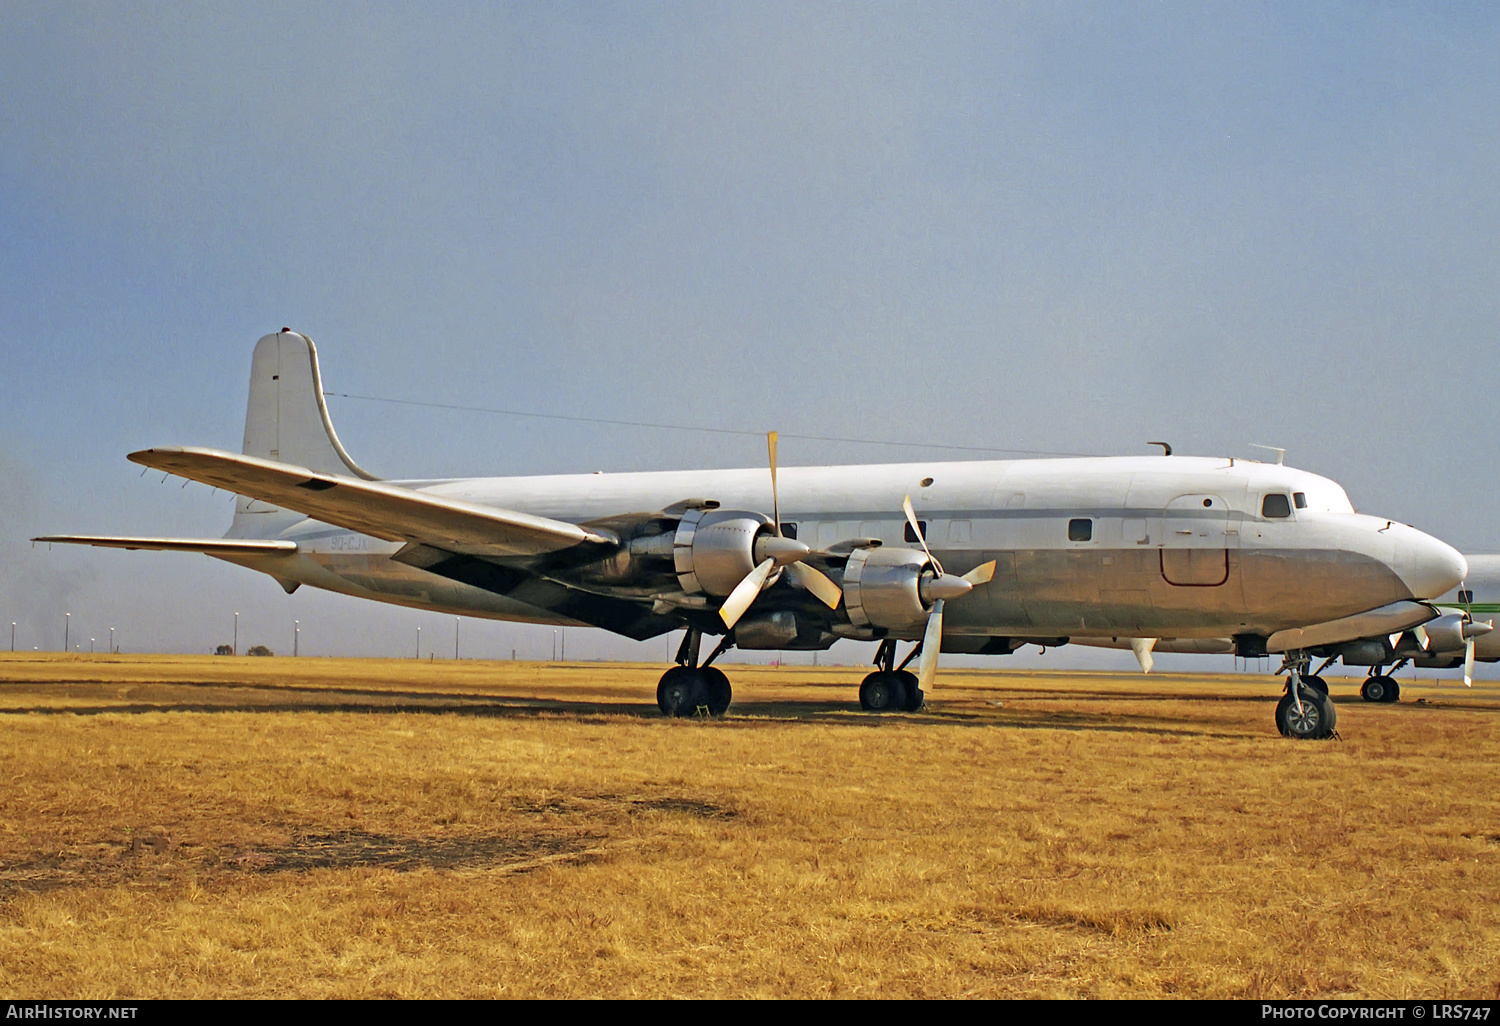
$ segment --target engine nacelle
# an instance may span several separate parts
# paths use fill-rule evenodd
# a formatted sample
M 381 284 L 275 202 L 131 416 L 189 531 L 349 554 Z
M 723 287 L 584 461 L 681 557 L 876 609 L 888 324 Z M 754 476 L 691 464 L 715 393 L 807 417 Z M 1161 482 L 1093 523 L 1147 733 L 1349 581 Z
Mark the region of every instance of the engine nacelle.
M 1450 613 L 1438 617 L 1422 625 L 1427 636 L 1426 651 L 1432 655 L 1465 650 L 1465 620 L 1461 613 Z
M 934 574 L 928 557 L 921 551 L 902 547 L 882 546 L 877 548 L 860 548 L 851 553 L 845 566 L 843 582 L 845 604 L 852 624 L 856 627 L 873 627 L 895 630 L 909 629 L 925 623 L 930 606 L 923 601 L 921 586 L 924 574 L 930 579 Z
M 755 567 L 755 541 L 761 534 L 775 534 L 771 519 L 759 513 L 741 510 L 705 509 L 690 509 L 682 516 L 673 539 L 673 560 L 679 583 L 685 593 L 726 597 Z M 773 582 L 778 571 L 774 571 L 767 584 Z

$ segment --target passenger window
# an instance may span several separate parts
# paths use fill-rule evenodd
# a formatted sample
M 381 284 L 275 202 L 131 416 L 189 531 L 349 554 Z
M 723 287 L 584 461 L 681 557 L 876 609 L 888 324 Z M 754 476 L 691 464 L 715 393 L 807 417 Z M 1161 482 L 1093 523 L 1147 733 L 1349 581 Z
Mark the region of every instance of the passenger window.
M 1288 518 L 1291 514 L 1291 506 L 1287 496 L 1279 493 L 1274 493 L 1264 496 L 1261 513 L 1264 518 Z
M 1301 492 L 1293 492 L 1293 498 L 1294 504 L 1297 509 L 1303 509 L 1307 507 L 1307 502 L 1305 493 Z
M 784 522 L 780 524 L 783 537 L 795 540 L 797 537 L 798 525 L 794 522 Z
M 1092 520 L 1087 518 L 1077 518 L 1069 520 L 1068 531 L 1068 540 L 1075 542 L 1089 542 L 1092 537 Z
M 919 539 L 910 522 L 907 522 L 904 527 L 904 540 L 910 543 L 918 543 Z M 922 533 L 922 537 L 926 538 L 927 530 L 927 522 L 919 520 L 917 523 Z
M 1472 590 L 1462 589 L 1457 592 L 1457 600 L 1460 604 L 1469 605 L 1473 603 L 1473 595 Z

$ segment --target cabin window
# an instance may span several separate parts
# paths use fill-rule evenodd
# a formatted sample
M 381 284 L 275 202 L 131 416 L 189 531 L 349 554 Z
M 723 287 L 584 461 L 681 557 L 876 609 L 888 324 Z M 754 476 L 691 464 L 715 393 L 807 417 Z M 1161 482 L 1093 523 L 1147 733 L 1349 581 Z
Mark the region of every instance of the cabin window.
M 1304 492 L 1293 492 L 1293 499 L 1295 508 L 1304 510 L 1307 506 L 1307 500 Z
M 971 522 L 967 520 L 956 520 L 949 522 L 948 537 L 950 544 L 965 546 L 971 544 Z
M 1473 603 L 1473 591 L 1465 589 L 1460 589 L 1457 593 L 1457 600 L 1460 604 L 1469 605 Z
M 796 539 L 798 532 L 798 525 L 794 522 L 784 522 L 780 524 L 782 536 L 788 539 Z
M 909 521 L 904 525 L 904 538 L 906 542 L 913 543 L 919 543 L 919 537 Z M 917 524 L 923 538 L 925 538 L 927 533 L 927 522 L 919 520 Z
M 1068 540 L 1075 542 L 1089 542 L 1092 538 L 1093 521 L 1088 518 L 1074 518 L 1069 521 L 1068 528 Z
M 1288 518 L 1291 514 L 1291 505 L 1287 495 L 1279 493 L 1272 493 L 1264 496 L 1261 513 L 1264 518 Z

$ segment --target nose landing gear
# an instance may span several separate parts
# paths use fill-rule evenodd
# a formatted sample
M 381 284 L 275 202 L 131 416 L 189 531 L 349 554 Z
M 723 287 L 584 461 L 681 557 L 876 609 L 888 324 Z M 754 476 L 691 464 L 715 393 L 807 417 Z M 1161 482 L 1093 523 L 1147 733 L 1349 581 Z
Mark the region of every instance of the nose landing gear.
M 1286 692 L 1276 706 L 1275 719 L 1279 732 L 1285 737 L 1303 740 L 1317 740 L 1336 736 L 1337 710 L 1327 692 L 1326 684 L 1319 688 L 1323 682 L 1315 676 L 1303 676 L 1310 662 L 1305 653 L 1288 653 L 1284 667 L 1288 672 Z

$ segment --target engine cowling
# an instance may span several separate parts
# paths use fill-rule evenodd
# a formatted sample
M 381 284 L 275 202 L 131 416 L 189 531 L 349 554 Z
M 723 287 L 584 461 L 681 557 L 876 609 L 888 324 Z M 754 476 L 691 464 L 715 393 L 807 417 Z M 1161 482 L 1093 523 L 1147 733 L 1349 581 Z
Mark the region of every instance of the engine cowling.
M 690 509 L 682 516 L 672 542 L 674 565 L 680 586 L 687 594 L 705 594 L 720 597 L 727 596 L 756 567 L 755 544 L 758 537 L 775 533 L 771 518 L 753 511 L 713 509 Z M 767 580 L 767 585 L 773 582 L 779 569 Z
M 1488 633 L 1492 628 L 1490 624 L 1476 623 L 1458 613 L 1450 613 L 1438 617 L 1423 625 L 1427 638 L 1426 651 L 1432 654 L 1463 651 L 1469 639 Z
M 857 627 L 874 627 L 892 630 L 902 630 L 920 626 L 927 618 L 931 602 L 924 602 L 921 586 L 924 573 L 930 578 L 934 576 L 930 560 L 922 551 L 901 547 L 856 548 L 846 563 L 843 581 L 845 604 L 852 624 Z

